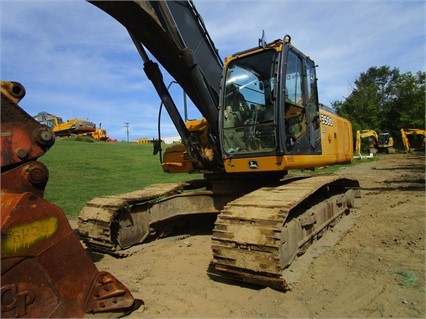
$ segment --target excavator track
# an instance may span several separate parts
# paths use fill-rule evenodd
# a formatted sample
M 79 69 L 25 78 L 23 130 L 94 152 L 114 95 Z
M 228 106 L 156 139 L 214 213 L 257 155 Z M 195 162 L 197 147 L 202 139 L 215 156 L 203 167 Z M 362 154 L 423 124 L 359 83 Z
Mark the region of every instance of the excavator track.
M 116 195 L 98 197 L 89 201 L 80 213 L 78 220 L 78 232 L 84 243 L 93 250 L 121 257 L 126 257 L 140 250 L 140 244 L 150 238 L 164 237 L 172 233 L 180 226 L 199 221 L 193 215 L 210 215 L 212 225 L 217 215 L 227 202 L 236 198 L 237 194 L 224 192 L 217 194 L 206 189 L 206 180 L 193 180 L 185 183 L 174 183 L 154 184 L 143 189 L 128 193 Z
M 182 192 L 185 185 L 184 183 L 166 183 L 164 184 L 155 184 L 140 190 L 132 192 L 116 195 L 98 197 L 93 199 L 87 203 L 80 213 L 78 220 L 79 233 L 80 237 L 86 245 L 97 251 L 124 256 L 129 253 L 119 251 L 130 247 L 128 236 L 136 236 L 141 243 L 150 233 L 149 224 L 142 218 L 138 220 L 134 220 L 130 217 L 132 205 L 139 204 L 145 204 Z M 137 228 L 134 234 L 132 235 L 125 231 L 131 223 Z
M 258 285 L 267 286 L 282 290 L 291 289 L 283 276 L 283 270 L 288 267 L 297 256 L 303 254 L 311 243 L 322 236 L 325 230 L 333 225 L 339 217 L 350 213 L 352 208 L 360 207 L 360 193 L 358 181 L 327 175 L 321 175 L 312 177 L 292 180 L 275 187 L 263 187 L 228 203 L 216 220 L 212 238 L 213 264 L 216 270 L 221 274 L 237 280 Z
M 304 253 L 309 246 L 318 239 L 343 216 L 351 213 L 352 209 L 360 207 L 359 182 L 333 175 L 319 175 L 311 177 L 300 177 L 287 179 L 277 184 L 250 190 L 251 186 L 239 193 L 234 190 L 241 187 L 226 187 L 231 182 L 222 183 L 211 190 L 206 190 L 205 185 L 185 183 L 156 184 L 134 192 L 119 195 L 99 197 L 88 202 L 81 212 L 78 220 L 80 236 L 87 245 L 94 250 L 122 257 L 129 256 L 140 249 L 138 245 L 145 241 L 149 236 L 164 237 L 168 235 L 167 226 L 172 225 L 181 217 L 191 220 L 191 215 L 212 214 L 216 219 L 212 237 L 213 264 L 217 272 L 237 280 L 258 285 L 271 287 L 282 290 L 288 290 L 289 286 L 283 275 L 283 271 L 290 266 L 295 258 Z

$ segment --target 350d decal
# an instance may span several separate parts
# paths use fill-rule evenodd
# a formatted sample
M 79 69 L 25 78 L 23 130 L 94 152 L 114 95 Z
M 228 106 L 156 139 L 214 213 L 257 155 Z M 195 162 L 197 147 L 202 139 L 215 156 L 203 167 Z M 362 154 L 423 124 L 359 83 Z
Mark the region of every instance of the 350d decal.
M 333 126 L 333 122 L 332 118 L 331 118 L 328 116 L 321 114 L 320 116 L 320 120 L 322 124 L 330 126 Z

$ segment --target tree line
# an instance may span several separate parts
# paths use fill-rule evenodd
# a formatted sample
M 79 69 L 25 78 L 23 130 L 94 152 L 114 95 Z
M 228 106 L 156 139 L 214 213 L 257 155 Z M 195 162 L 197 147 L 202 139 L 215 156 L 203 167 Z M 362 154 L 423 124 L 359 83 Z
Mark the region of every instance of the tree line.
M 425 129 L 425 85 L 426 73 L 422 71 L 412 74 L 411 72 L 403 73 L 397 68 L 392 69 L 388 66 L 383 66 L 379 67 L 370 67 L 367 71 L 360 74 L 359 78 L 355 80 L 353 89 L 349 96 L 342 101 L 336 101 L 332 102 L 332 106 L 337 114 L 348 119 L 352 122 L 354 134 L 358 130 L 372 129 L 379 133 L 389 132 L 394 138 L 397 148 L 402 146 L 400 131 L 401 128 L 409 129 L 407 128 Z

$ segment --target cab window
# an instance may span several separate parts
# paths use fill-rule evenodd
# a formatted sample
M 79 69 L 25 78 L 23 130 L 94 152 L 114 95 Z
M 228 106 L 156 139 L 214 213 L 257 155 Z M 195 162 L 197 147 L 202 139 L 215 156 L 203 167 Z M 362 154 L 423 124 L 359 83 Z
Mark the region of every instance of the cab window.
M 319 115 L 317 98 L 316 81 L 315 66 L 313 60 L 306 59 L 306 77 L 307 99 L 307 104 L 309 120 L 308 123 L 313 123 L 318 122 L 317 119 Z
M 285 82 L 286 80 L 286 102 L 302 107 L 303 107 L 302 92 L 302 61 L 293 51 L 289 51 L 288 53 L 286 73 Z
M 287 58 L 285 78 L 285 118 L 286 132 L 292 139 L 296 139 L 306 133 L 306 113 L 304 109 L 304 102 L 303 87 L 302 59 L 294 52 L 290 50 L 288 53 Z
M 275 50 L 266 50 L 259 53 L 253 54 L 231 61 L 227 67 L 225 80 L 222 121 L 223 129 L 224 149 L 226 153 L 257 152 L 269 152 L 275 149 L 274 108 L 271 90 L 271 83 L 274 85 L 271 72 L 273 64 L 277 57 Z

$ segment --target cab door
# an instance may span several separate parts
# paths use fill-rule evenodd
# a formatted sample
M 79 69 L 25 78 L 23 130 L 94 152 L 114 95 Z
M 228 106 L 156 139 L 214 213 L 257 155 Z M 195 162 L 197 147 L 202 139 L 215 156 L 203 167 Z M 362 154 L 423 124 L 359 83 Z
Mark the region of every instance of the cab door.
M 282 133 L 285 153 L 290 154 L 321 154 L 318 96 L 315 69 L 315 63 L 289 44 L 287 44 L 283 55 L 282 86 L 283 97 L 280 104 L 281 112 L 284 118 L 280 120 L 282 127 Z

